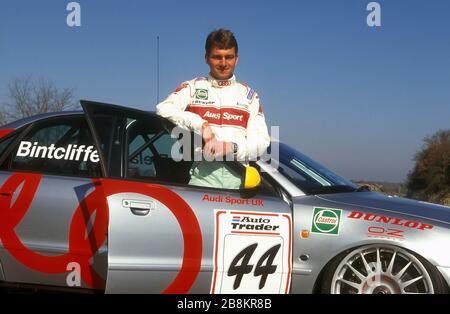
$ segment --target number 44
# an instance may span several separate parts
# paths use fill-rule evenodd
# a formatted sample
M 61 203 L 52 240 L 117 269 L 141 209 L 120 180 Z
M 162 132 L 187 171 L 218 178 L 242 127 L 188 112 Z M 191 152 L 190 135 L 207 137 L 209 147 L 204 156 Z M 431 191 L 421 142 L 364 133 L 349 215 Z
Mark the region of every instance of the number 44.
M 236 276 L 233 286 L 234 290 L 238 289 L 240 285 L 244 275 L 251 273 L 254 265 L 249 265 L 249 262 L 258 245 L 259 244 L 255 243 L 241 250 L 232 261 L 227 274 L 229 277 Z M 267 279 L 269 275 L 275 273 L 277 266 L 272 264 L 281 246 L 281 243 L 272 247 L 263 254 L 257 263 L 255 268 L 254 275 L 256 277 L 261 276 L 259 287 L 260 291 L 264 287 Z M 241 261 L 240 265 L 237 264 Z M 266 261 L 265 265 L 262 264 Z

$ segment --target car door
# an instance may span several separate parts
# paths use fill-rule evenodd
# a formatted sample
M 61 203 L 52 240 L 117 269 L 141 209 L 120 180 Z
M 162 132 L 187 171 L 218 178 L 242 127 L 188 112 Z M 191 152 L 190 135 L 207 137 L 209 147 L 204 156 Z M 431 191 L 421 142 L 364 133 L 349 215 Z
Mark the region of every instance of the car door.
M 106 195 L 109 209 L 108 269 L 106 293 L 285 293 L 289 291 L 292 260 L 292 223 L 290 207 L 269 188 L 256 191 L 226 190 L 193 186 L 189 185 L 190 170 L 193 160 L 179 160 L 175 156 L 179 150 L 175 144 L 179 137 L 171 134 L 173 124 L 151 113 L 121 107 L 89 102 L 84 102 L 83 107 L 88 114 L 89 120 L 102 152 L 102 159 L 115 153 L 115 161 L 105 161 L 110 178 L 101 180 Z M 102 131 L 106 124 L 113 135 Z
M 5 280 L 9 282 L 69 288 L 79 288 L 100 289 L 104 287 L 106 263 L 106 246 L 100 249 L 100 245 L 106 245 L 106 232 L 97 236 L 97 241 L 92 241 L 93 234 L 88 229 L 94 225 L 100 233 L 99 222 L 105 231 L 107 222 L 97 209 L 96 220 L 90 220 L 95 208 L 86 208 L 94 202 L 87 200 L 97 195 L 95 181 L 100 174 L 99 162 L 93 140 L 83 114 L 54 116 L 32 124 L 16 137 L 2 158 L 0 176 L 0 213 L 1 229 L 0 259 L 3 269 Z

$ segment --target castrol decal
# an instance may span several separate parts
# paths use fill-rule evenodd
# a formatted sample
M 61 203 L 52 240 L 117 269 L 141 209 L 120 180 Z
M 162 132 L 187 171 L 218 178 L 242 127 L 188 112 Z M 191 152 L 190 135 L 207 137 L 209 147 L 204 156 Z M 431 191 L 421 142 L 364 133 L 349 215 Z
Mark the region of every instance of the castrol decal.
M 326 208 L 320 208 L 316 207 L 318 208 L 314 208 L 313 219 L 312 223 L 311 232 L 320 234 L 337 235 L 339 234 L 339 229 L 341 217 L 342 210 L 338 209 Z

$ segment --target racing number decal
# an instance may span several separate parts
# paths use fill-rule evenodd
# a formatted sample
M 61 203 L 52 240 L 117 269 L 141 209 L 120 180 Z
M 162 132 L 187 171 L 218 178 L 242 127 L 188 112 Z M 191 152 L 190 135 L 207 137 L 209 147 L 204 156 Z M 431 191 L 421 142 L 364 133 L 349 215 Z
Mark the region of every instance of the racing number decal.
M 291 216 L 286 214 L 271 213 L 243 212 L 220 210 L 215 210 L 215 232 L 214 265 L 211 293 L 287 293 L 289 289 L 291 270 Z
M 241 281 L 244 275 L 251 273 L 252 269 L 253 269 L 253 265 L 249 265 L 249 261 L 256 248 L 258 244 L 256 243 L 247 247 L 237 254 L 233 260 L 228 270 L 227 275 L 231 277 L 236 276 L 233 286 L 234 290 L 238 289 L 241 283 Z M 237 265 L 240 260 L 242 260 L 241 265 L 237 266 Z
M 281 246 L 281 244 L 277 244 L 271 248 L 265 253 L 263 255 L 258 262 L 255 268 L 254 276 L 259 277 L 257 276 L 261 276 L 261 279 L 259 285 L 259 289 L 263 289 L 269 275 L 275 273 L 277 266 L 272 264 Z M 268 262 L 263 267 L 262 265 L 264 261 Z
M 248 263 L 258 244 L 259 243 L 254 243 L 241 251 L 233 260 L 228 270 L 227 276 L 237 276 L 233 285 L 233 289 L 238 289 L 240 285 L 242 279 L 245 274 L 251 273 L 254 265 L 248 265 Z M 275 273 L 277 266 L 272 264 L 274 259 L 277 254 L 281 244 L 277 244 L 268 250 L 259 260 L 255 268 L 254 275 L 255 277 L 262 276 L 259 285 L 259 289 L 263 289 L 265 285 L 268 275 Z M 237 267 L 237 263 L 242 259 L 242 264 Z M 263 262 L 267 259 L 267 264 L 264 266 L 262 266 Z

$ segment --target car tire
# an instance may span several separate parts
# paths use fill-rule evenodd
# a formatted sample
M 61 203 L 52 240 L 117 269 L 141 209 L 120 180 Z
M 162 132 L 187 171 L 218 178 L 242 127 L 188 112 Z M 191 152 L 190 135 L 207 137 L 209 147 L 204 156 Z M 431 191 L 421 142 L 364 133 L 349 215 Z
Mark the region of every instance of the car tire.
M 384 244 L 374 244 L 359 247 L 343 252 L 335 257 L 325 268 L 321 288 L 321 293 L 334 294 L 437 294 L 447 293 L 447 288 L 442 277 L 436 268 L 420 256 L 410 251 L 400 247 Z

